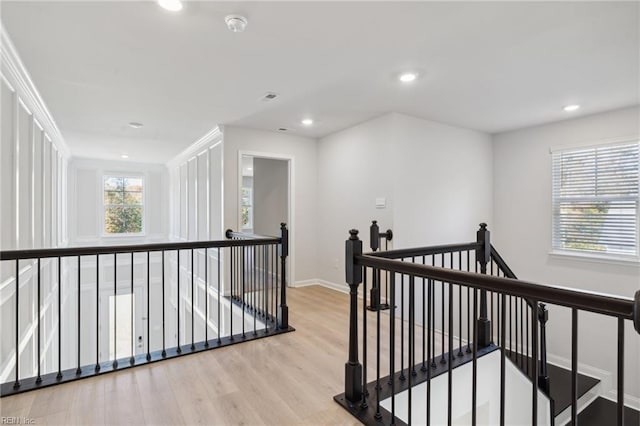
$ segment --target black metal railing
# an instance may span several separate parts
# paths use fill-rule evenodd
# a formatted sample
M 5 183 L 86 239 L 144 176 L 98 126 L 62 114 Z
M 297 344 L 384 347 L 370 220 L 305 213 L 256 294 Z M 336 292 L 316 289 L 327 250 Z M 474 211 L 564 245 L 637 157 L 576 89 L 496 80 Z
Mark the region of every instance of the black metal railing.
M 505 424 L 507 396 L 505 382 L 507 359 L 527 372 L 531 389 L 530 410 L 531 424 L 539 424 L 539 398 L 544 398 L 549 406 L 547 424 L 553 424 L 552 403 L 540 388 L 540 373 L 542 369 L 544 327 L 540 328 L 540 303 L 549 303 L 570 308 L 573 316 L 572 331 L 573 425 L 577 415 L 577 316 L 579 310 L 618 318 L 618 424 L 623 425 L 624 373 L 624 320 L 632 320 L 636 329 L 640 333 L 640 290 L 633 299 L 594 294 L 581 291 L 532 283 L 507 277 L 514 274 L 490 244 L 488 231 L 483 223 L 478 233 L 477 242 L 363 254 L 357 230 L 352 230 L 346 244 L 346 280 L 350 288 L 349 358 L 345 366 L 345 392 L 334 399 L 365 424 L 413 424 L 414 409 L 422 409 L 426 417 L 419 421 L 428 424 L 432 422 L 431 391 L 432 379 L 442 374 L 447 374 L 447 403 L 444 423 L 453 424 L 453 369 L 471 362 L 470 424 L 477 424 L 478 384 L 478 358 L 495 351 L 500 353 L 500 412 L 496 423 Z M 369 285 L 382 273 L 389 273 L 389 312 L 384 325 L 380 309 L 373 313 L 366 310 Z M 416 406 L 413 402 L 414 387 L 425 383 L 426 399 Z M 373 320 L 375 342 L 370 341 L 368 329 Z M 358 291 L 362 287 L 362 314 L 359 310 Z M 371 358 L 369 346 L 375 346 L 375 350 Z M 397 396 L 406 391 L 404 400 Z
M 282 224 L 280 237 L 258 237 L 228 231 L 229 240 L 161 243 L 156 244 L 0 251 L 0 270 L 5 283 L 13 284 L 11 293 L 2 303 L 3 353 L 1 395 L 5 396 L 140 365 L 290 331 L 286 298 L 286 263 L 288 255 L 288 229 Z

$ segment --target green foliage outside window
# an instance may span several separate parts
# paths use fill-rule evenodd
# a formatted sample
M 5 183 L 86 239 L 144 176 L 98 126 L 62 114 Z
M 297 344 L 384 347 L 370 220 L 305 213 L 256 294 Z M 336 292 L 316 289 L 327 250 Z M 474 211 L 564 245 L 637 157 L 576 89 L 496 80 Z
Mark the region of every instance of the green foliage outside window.
M 140 178 L 131 178 L 107 176 L 104 180 L 104 217 L 105 233 L 110 234 L 134 234 L 143 232 L 143 180 Z

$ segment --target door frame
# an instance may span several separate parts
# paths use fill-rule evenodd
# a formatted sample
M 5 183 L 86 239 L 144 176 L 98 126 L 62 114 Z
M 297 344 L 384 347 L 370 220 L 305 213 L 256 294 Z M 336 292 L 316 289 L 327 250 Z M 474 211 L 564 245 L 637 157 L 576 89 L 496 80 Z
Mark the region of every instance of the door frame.
M 257 151 L 239 150 L 237 161 L 237 200 L 236 204 L 237 214 L 237 225 L 239 230 L 242 222 L 242 211 L 240 206 L 242 195 L 242 156 L 248 156 L 259 158 L 270 159 L 287 161 L 288 169 L 288 188 L 287 225 L 289 232 L 289 240 L 288 273 L 287 287 L 295 287 L 295 213 L 295 159 L 294 155 L 261 152 Z

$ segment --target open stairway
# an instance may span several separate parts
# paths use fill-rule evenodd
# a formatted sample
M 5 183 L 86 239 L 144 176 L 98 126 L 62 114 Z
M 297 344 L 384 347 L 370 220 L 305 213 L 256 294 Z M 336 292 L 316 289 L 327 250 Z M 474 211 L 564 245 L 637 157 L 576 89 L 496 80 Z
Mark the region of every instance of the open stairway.
M 350 291 L 349 357 L 345 367 L 345 392 L 333 398 L 364 424 L 529 425 L 566 424 L 637 425 L 638 412 L 624 406 L 625 376 L 624 330 L 626 321 L 632 321 L 636 331 L 640 334 L 640 290 L 633 298 L 616 297 L 518 280 L 504 260 L 490 243 L 486 225 L 482 223 L 475 242 L 439 246 L 377 251 L 377 238 L 389 238 L 390 231 L 382 237 L 375 222 L 371 228 L 372 253 L 364 254 L 357 230 L 351 230 L 346 245 L 346 276 Z M 603 349 L 618 359 L 611 367 L 616 372 L 617 402 L 612 402 L 600 397 L 606 392 L 599 380 L 579 373 L 578 332 L 578 315 L 581 311 L 617 319 L 617 347 Z M 571 353 L 569 369 L 547 363 L 546 330 L 548 317 L 547 304 L 569 308 L 572 321 L 562 327 L 568 330 Z

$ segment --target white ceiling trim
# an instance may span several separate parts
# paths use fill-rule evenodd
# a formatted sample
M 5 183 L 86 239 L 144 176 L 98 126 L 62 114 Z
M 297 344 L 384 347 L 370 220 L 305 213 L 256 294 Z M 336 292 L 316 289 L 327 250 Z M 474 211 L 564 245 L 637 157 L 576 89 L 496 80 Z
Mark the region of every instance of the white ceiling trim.
M 201 151 L 222 142 L 223 133 L 219 125 L 215 127 L 176 156 L 166 163 L 167 168 L 171 169 L 178 166 L 197 154 Z
M 0 72 L 4 78 L 8 80 L 14 88 L 27 108 L 32 112 L 34 116 L 39 118 L 38 123 L 45 131 L 55 144 L 62 155 L 67 159 L 71 157 L 71 152 L 62 135 L 57 125 L 19 56 L 4 26 L 0 26 L 0 59 L 1 63 Z

